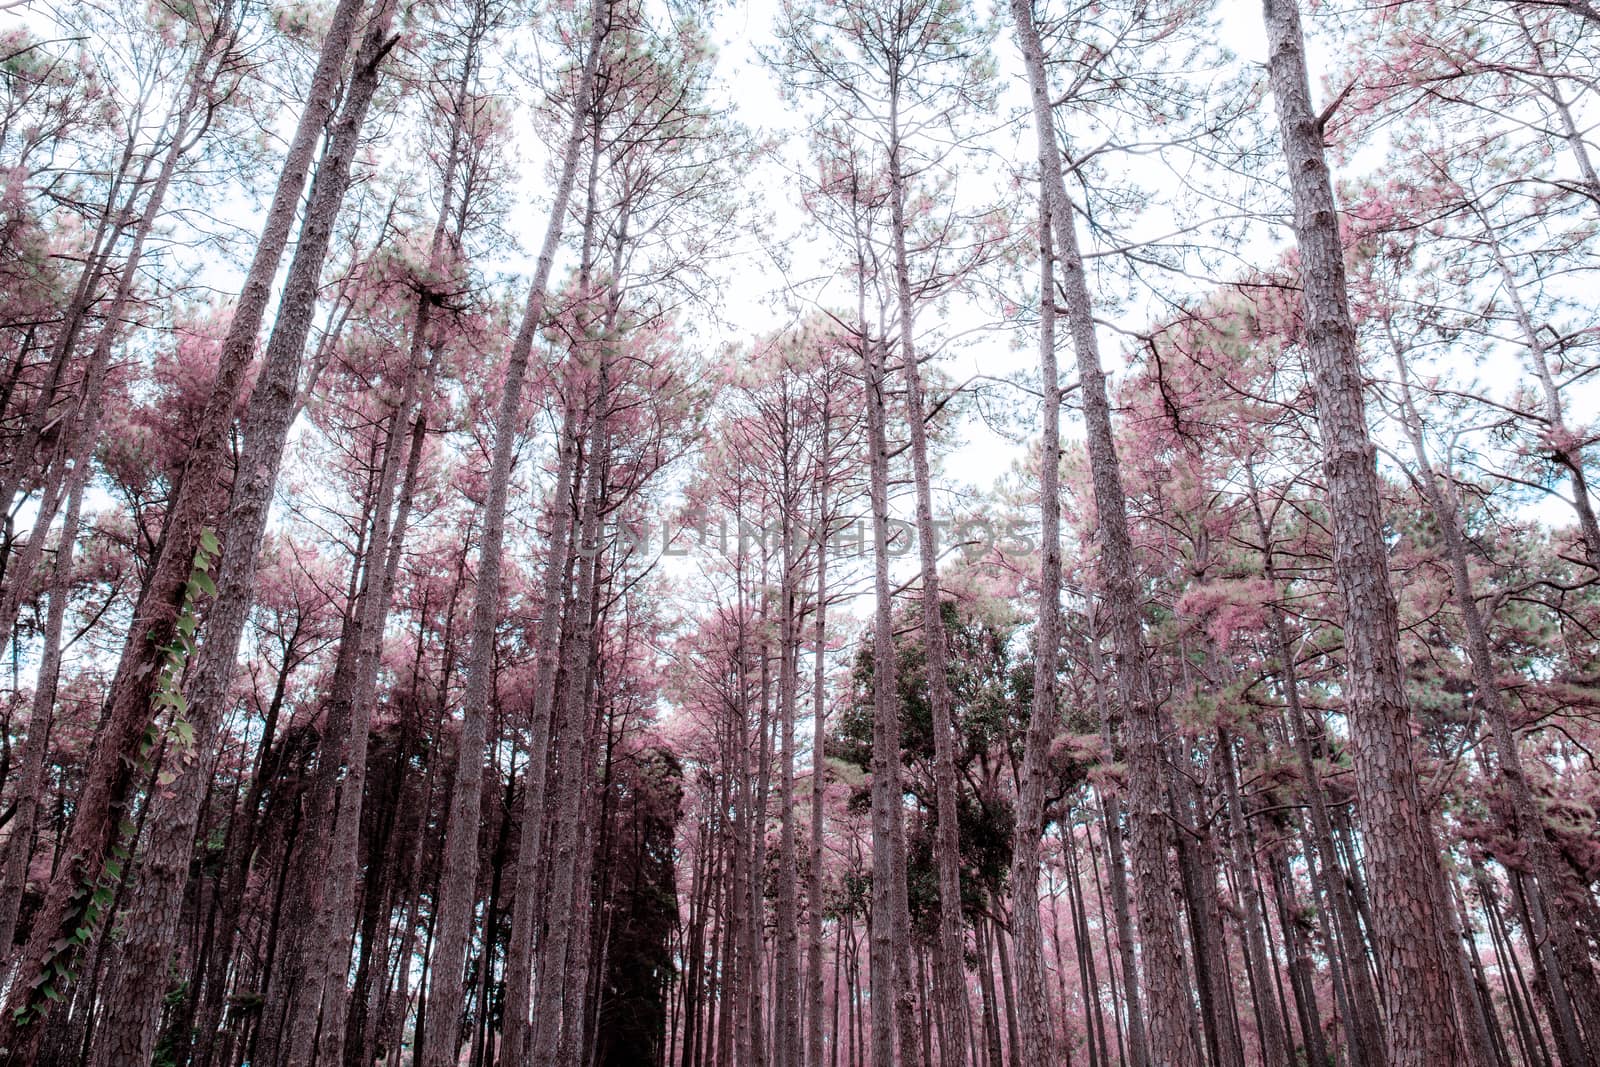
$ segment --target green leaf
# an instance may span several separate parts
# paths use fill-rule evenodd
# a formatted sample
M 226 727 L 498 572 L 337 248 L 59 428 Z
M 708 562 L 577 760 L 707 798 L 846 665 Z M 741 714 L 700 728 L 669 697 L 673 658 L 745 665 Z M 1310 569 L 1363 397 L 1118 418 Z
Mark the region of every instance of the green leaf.
M 217 593 L 217 589 L 213 580 L 205 570 L 198 568 L 191 575 L 190 582 L 208 596 L 215 597 Z

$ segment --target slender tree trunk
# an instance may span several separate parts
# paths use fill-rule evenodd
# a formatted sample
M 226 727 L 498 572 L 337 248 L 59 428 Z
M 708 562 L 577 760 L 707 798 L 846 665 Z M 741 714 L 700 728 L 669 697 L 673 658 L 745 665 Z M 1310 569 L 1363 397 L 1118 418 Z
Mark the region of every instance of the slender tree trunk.
M 1125 1045 L 1122 1013 L 1124 1000 L 1128 1001 L 1130 1016 L 1128 1030 L 1132 1031 L 1132 1005 L 1137 993 L 1137 979 L 1131 968 L 1131 949 L 1125 949 L 1120 943 L 1114 958 L 1109 929 L 1116 925 L 1120 942 L 1123 926 L 1132 924 L 1127 912 L 1125 895 L 1120 909 L 1114 904 L 1111 912 L 1113 919 L 1109 921 L 1102 884 L 1098 851 L 1095 847 L 1091 828 L 1086 823 L 1086 843 L 1091 863 L 1091 883 L 1094 887 L 1101 924 L 1102 946 L 1107 962 L 1108 982 L 1111 991 L 1117 1043 L 1119 1067 L 1127 1067 L 1130 1041 Z M 1117 971 L 1118 962 L 1125 968 L 1120 983 Z M 1097 692 L 1100 685 L 1097 665 L 1095 685 Z M 1107 848 L 1109 862 L 1109 834 Z M 1109 1065 L 1109 1052 L 1105 1058 Z
M 1292 899 L 1293 884 L 1289 874 L 1287 859 L 1281 847 L 1272 846 L 1269 856 L 1269 875 L 1273 885 L 1279 923 L 1282 932 L 1292 988 L 1303 1037 L 1303 1051 L 1309 1063 L 1326 1064 L 1330 1061 L 1321 1025 L 1319 1006 L 1316 998 L 1315 975 L 1306 950 L 1306 931 L 1291 914 L 1291 904 L 1298 911 L 1297 902 Z M 1338 989 L 1343 990 L 1336 965 L 1331 967 Z M 1346 994 L 1339 992 L 1336 997 L 1342 1001 Z
M 1002 1046 L 991 943 L 991 928 L 987 922 L 980 919 L 975 925 L 975 946 L 977 950 L 985 1052 L 987 1056 L 989 1067 L 1005 1067 Z
M 896 862 L 894 825 L 900 820 L 899 749 L 900 728 L 898 717 L 896 683 L 897 670 L 888 569 L 888 460 L 883 350 L 869 337 L 863 308 L 859 336 L 865 364 L 871 508 L 873 517 L 875 592 L 876 600 L 873 644 L 872 835 L 872 907 L 869 937 L 871 1060 L 875 1067 L 895 1063 L 895 1008 L 894 881 L 904 877 Z
M 1043 185 L 1059 259 L 1061 289 L 1078 364 L 1095 503 L 1102 542 L 1099 570 L 1116 656 L 1115 666 L 1128 755 L 1131 846 L 1144 968 L 1144 1008 L 1147 1014 L 1149 1057 L 1162 1067 L 1189 1067 L 1201 1061 L 1192 1037 L 1192 1008 L 1183 973 L 1176 916 L 1169 888 L 1167 857 L 1168 827 L 1161 803 L 1161 731 L 1152 691 L 1140 612 L 1140 595 L 1122 485 L 1090 296 L 1061 165 L 1042 47 L 1033 20 L 1030 0 L 1010 0 L 1029 80 Z
M 1233 991 L 1225 969 L 1226 951 L 1216 900 L 1217 869 L 1205 804 L 1191 776 L 1177 773 L 1174 760 L 1168 760 L 1171 807 L 1176 814 L 1175 843 L 1190 932 L 1190 942 L 1200 1007 L 1200 1022 L 1211 1063 L 1216 1067 L 1242 1067 L 1242 1052 L 1233 1023 L 1235 1016 Z M 1191 748 L 1191 742 L 1179 738 L 1183 748 Z
M 1573 494 L 1572 503 L 1578 519 L 1581 534 L 1591 568 L 1600 571 L 1600 522 L 1597 518 L 1587 479 L 1584 454 L 1578 442 L 1580 438 L 1567 426 L 1563 400 L 1551 369 L 1548 354 L 1530 310 L 1523 299 L 1521 287 L 1501 247 L 1499 239 L 1488 219 L 1479 211 L 1479 218 L 1485 230 L 1485 240 L 1489 243 L 1518 327 L 1522 333 L 1544 402 L 1548 446 L 1555 461 L 1567 470 Z
M 1504 924 L 1497 897 L 1481 864 L 1475 857 L 1471 861 L 1475 885 L 1494 947 L 1504 990 L 1510 1003 L 1524 1062 L 1537 1067 L 1548 1067 L 1550 1062 L 1544 1039 L 1520 966 Z
M 1086 1041 L 1090 1067 L 1109 1067 L 1108 1053 L 1091 937 L 1083 897 L 1081 866 L 1076 847 L 1076 833 L 1063 823 L 1057 823 L 1067 879 L 1068 907 L 1080 983 L 1080 999 L 1084 1005 Z M 1051 933 L 1056 956 L 1063 1023 L 1069 1012 L 1065 977 L 1066 965 L 1059 937 L 1059 918 L 1053 896 Z M 1064 1050 L 1064 1059 L 1071 1059 Z M 1068 1035 L 1063 1034 L 1064 1046 Z
M 1255 1005 L 1260 1020 L 1263 1067 L 1288 1067 L 1288 1054 L 1283 1021 L 1267 982 L 1272 970 L 1263 935 L 1263 909 L 1251 873 L 1256 864 L 1247 847 L 1247 829 L 1232 749 L 1232 740 L 1225 729 L 1219 729 L 1217 743 L 1226 793 L 1229 825 L 1229 844 L 1240 890 L 1244 913 L 1241 921 L 1245 936 L 1245 946 L 1252 971 L 1257 977 Z
M 19 760 L 15 810 L 12 815 L 0 876 L 0 960 L 9 960 L 37 828 L 38 805 L 46 789 L 45 778 L 54 707 L 60 673 L 64 619 L 71 591 L 83 493 L 88 466 L 84 455 L 71 475 L 72 484 L 56 552 L 53 580 L 49 590 L 41 660 L 37 674 L 27 730 Z M 0 982 L 4 981 L 8 968 L 0 965 Z
M 1107 881 L 1110 887 L 1117 938 L 1117 953 L 1122 972 L 1123 992 L 1127 1007 L 1128 1057 L 1133 1067 L 1145 1067 L 1149 1062 L 1138 974 L 1134 953 L 1134 932 L 1127 879 L 1120 798 L 1118 792 L 1101 793 L 1102 817 L 1107 857 Z M 1111 705 L 1105 692 L 1105 670 L 1094 602 L 1091 597 L 1086 603 L 1089 634 L 1088 644 L 1095 702 L 1099 706 L 1102 744 L 1107 754 L 1115 759 L 1120 752 L 1113 727 Z
M 792 467 L 798 458 L 788 404 L 777 414 L 780 421 L 781 472 L 778 613 L 779 651 L 778 710 L 782 749 L 779 788 L 780 830 L 774 963 L 775 967 L 774 1067 L 803 1067 L 799 939 L 799 874 L 795 801 L 795 756 L 799 637 L 797 588 L 800 562 L 796 540 L 795 515 L 801 505 Z
M 1306 858 L 1314 883 L 1319 879 L 1344 949 L 1341 959 L 1330 960 L 1332 970 L 1346 972 L 1351 1002 L 1345 1025 L 1351 1033 L 1352 1062 L 1358 1066 L 1383 1067 L 1385 1054 L 1378 1003 L 1368 964 L 1364 939 L 1342 870 L 1323 785 L 1314 761 L 1311 746 L 1311 720 L 1301 702 L 1295 655 L 1281 606 L 1275 601 L 1269 609 L 1269 619 L 1281 662 L 1282 683 L 1298 762 L 1307 797 L 1316 847 Z M 1262 510 L 1253 467 L 1248 473 L 1252 507 L 1262 544 L 1264 576 L 1276 591 L 1283 588 L 1275 567 L 1272 532 Z M 1336 991 L 1343 980 L 1335 973 Z
M 823 867 L 825 793 L 827 778 L 826 751 L 826 620 L 828 597 L 827 550 L 831 518 L 827 479 L 830 461 L 831 395 L 823 399 L 820 453 L 822 470 L 817 491 L 816 581 L 813 640 L 812 714 L 813 718 L 810 829 L 810 856 L 807 891 L 808 929 L 807 954 L 807 1067 L 824 1067 L 824 1028 L 823 919 L 824 908 Z M 835 1018 L 837 1014 L 837 966 L 839 953 L 835 952 Z M 837 1024 L 829 1029 L 837 1052 Z
M 576 1067 L 587 1067 L 590 1044 L 585 1042 L 590 1005 L 598 1007 L 599 1001 L 590 999 L 590 985 L 602 976 L 593 972 L 594 950 L 594 903 L 604 899 L 603 888 L 595 885 L 595 861 L 598 852 L 605 848 L 606 820 L 601 803 L 610 793 L 610 743 L 608 739 L 605 771 L 594 781 L 594 769 L 601 758 L 599 736 L 604 729 L 609 734 L 608 713 L 600 707 L 597 700 L 590 700 L 597 706 L 590 712 L 582 768 L 587 780 L 581 796 L 578 824 L 579 844 L 575 859 L 573 919 L 565 974 L 572 976 L 569 1004 L 564 1004 L 558 1062 Z M 600 608 L 594 607 L 597 636 L 590 646 L 592 691 L 597 699 L 604 689 L 598 631 Z M 596 605 L 603 599 L 597 590 Z
M 1056 355 L 1055 275 L 1049 195 L 1041 195 L 1040 224 L 1040 361 L 1043 389 L 1043 429 L 1040 450 L 1040 555 L 1038 619 L 1034 629 L 1033 699 L 1018 782 L 1018 796 L 1011 848 L 1012 923 L 1015 932 L 1021 1003 L 1020 1057 L 1023 1064 L 1045 1064 L 1066 1045 L 1054 1040 L 1046 979 L 1038 901 L 1039 853 L 1045 827 L 1045 793 L 1049 778 L 1047 763 L 1059 720 L 1057 685 L 1061 573 L 1059 476 L 1061 396 Z
M 748 879 L 745 885 L 745 965 L 748 973 L 745 985 L 746 1002 L 739 1007 L 745 1018 L 750 1042 L 747 1062 L 755 1067 L 763 1067 L 768 1061 L 769 1041 L 765 1026 L 763 987 L 763 965 L 765 937 L 766 836 L 772 755 L 772 734 L 770 660 L 767 642 L 764 636 L 758 641 L 757 654 L 760 676 L 757 721 L 757 763 L 750 819 L 748 823 L 749 839 Z M 765 575 L 767 563 L 763 558 L 761 573 Z
M 542 326 L 549 281 L 581 155 L 603 39 L 611 17 L 609 0 L 602 0 L 593 7 L 586 55 L 575 91 L 573 113 L 562 152 L 560 172 L 544 238 L 519 327 L 507 353 L 506 374 L 495 415 L 494 442 L 483 519 L 455 778 L 452 787 L 442 861 L 448 876 L 442 879 L 428 1009 L 435 1020 L 443 1020 L 444 1035 L 427 1049 L 423 1067 L 451 1067 L 454 1054 L 454 1021 L 460 1018 L 464 999 L 464 965 L 474 909 L 486 710 L 492 693 L 496 623 L 499 613 L 505 518 L 517 438 L 522 394 L 536 331 Z
M 1011 1064 L 1015 1067 L 1021 1067 L 1019 1056 L 1020 1045 L 1016 988 L 1008 950 L 1006 946 L 1006 931 L 998 919 L 994 919 L 992 928 L 1001 974 L 1001 988 L 1004 994 L 1007 1031 L 1007 1047 Z
M 934 956 L 940 1011 L 949 1022 L 949 1032 L 958 1034 L 965 1029 L 966 1004 L 963 972 L 964 924 L 961 907 L 959 815 L 954 728 L 947 672 L 947 644 L 938 579 L 938 535 L 933 516 L 924 395 L 915 342 L 914 309 L 907 244 L 906 200 L 908 193 L 904 169 L 899 110 L 901 102 L 898 78 L 891 78 L 889 105 L 889 139 L 890 221 L 894 256 L 900 349 L 914 487 L 921 584 L 922 629 L 934 749 L 935 821 L 934 857 L 939 889 L 938 951 Z M 959 1040 L 950 1040 L 941 1047 L 944 1067 L 965 1067 L 965 1045 Z

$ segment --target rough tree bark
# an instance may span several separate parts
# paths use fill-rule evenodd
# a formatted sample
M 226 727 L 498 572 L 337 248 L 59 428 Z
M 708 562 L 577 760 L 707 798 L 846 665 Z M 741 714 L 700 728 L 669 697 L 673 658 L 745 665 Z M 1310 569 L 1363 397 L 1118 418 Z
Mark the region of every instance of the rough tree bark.
M 1370 869 L 1377 953 L 1391 1008 L 1385 1032 L 1390 1067 L 1429 1067 L 1466 1055 L 1453 1011 L 1443 938 L 1447 935 L 1432 888 L 1439 861 L 1422 809 L 1402 673 L 1397 608 L 1389 577 L 1374 447 L 1368 435 L 1359 358 L 1349 304 L 1337 212 L 1317 113 L 1312 107 L 1297 0 L 1264 0 L 1270 79 L 1291 186 L 1304 308 L 1303 346 L 1309 365 L 1322 446 L 1337 581 L 1343 602 L 1348 715 L 1357 790 Z
M 244 446 L 232 490 L 216 600 L 207 616 L 202 651 L 197 656 L 190 714 L 195 739 L 189 752 L 168 753 L 167 766 L 176 777 L 167 790 L 157 792 L 147 816 L 148 834 L 138 884 L 124 925 L 127 933 L 95 1047 L 95 1067 L 147 1062 L 153 1050 L 192 853 L 196 825 L 209 784 L 237 650 L 253 600 L 256 564 L 297 394 L 301 359 L 309 333 L 322 271 L 381 63 L 395 42 L 389 32 L 397 3 L 382 0 L 370 19 L 326 153 L 319 163 L 277 316 L 243 423 Z
M 0 1016 L 0 1043 L 18 1063 L 30 1060 L 50 1004 L 39 993 L 39 975 L 56 954 L 58 939 L 77 930 L 84 914 L 79 887 L 101 876 L 107 855 L 119 835 L 141 739 L 154 716 L 151 699 L 160 661 L 173 637 L 202 529 L 214 518 L 219 502 L 216 490 L 229 455 L 228 436 L 240 388 L 251 360 L 257 335 L 321 132 L 334 106 L 336 87 L 364 0 L 340 0 L 332 16 L 302 112 L 287 153 L 262 233 L 219 355 L 218 370 L 167 513 L 159 551 L 137 605 L 106 702 L 104 721 L 89 757 L 72 824 Z M 20 1008 L 38 1009 L 20 1016 Z

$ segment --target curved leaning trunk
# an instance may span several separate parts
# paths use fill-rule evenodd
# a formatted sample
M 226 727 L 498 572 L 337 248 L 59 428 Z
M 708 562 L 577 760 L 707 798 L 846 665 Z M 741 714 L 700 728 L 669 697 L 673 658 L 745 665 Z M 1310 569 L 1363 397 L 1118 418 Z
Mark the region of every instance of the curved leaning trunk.
M 72 428 L 63 437 L 55 462 L 49 462 L 34 527 L 41 536 L 31 537 L 21 554 L 5 568 L 4 592 L 0 594 L 0 655 L 6 651 L 24 597 L 42 555 L 44 537 L 60 504 L 71 492 L 59 460 L 90 455 L 98 441 L 104 384 L 120 324 L 131 303 L 146 244 L 160 216 L 180 161 L 200 135 L 192 129 L 200 117 L 201 100 L 217 75 L 213 65 L 228 55 L 237 27 L 231 2 L 220 5 L 213 28 L 188 71 L 180 104 L 176 104 L 171 137 L 134 226 L 133 237 L 110 302 L 83 371 L 81 388 L 64 417 Z M 88 311 L 93 285 L 86 265 L 82 306 L 70 307 L 48 389 L 52 395 Z M 13 452 L 8 472 L 25 478 L 44 422 L 29 426 Z M 98 260 L 101 273 L 126 224 L 118 223 Z M 136 179 L 124 212 L 130 215 L 149 166 L 148 158 Z M 0 484 L 0 513 L 8 513 L 13 490 Z M 42 399 L 37 417 L 42 420 L 50 403 Z M 9 939 L 0 940 L 0 952 L 10 948 Z

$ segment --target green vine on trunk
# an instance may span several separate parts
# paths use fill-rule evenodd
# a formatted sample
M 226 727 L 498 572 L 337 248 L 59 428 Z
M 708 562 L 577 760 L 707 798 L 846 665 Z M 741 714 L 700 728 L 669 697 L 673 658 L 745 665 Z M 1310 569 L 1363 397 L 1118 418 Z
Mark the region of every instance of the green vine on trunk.
M 164 648 L 151 701 L 152 717 L 137 747 L 136 776 L 147 778 L 162 737 L 161 714 L 170 711 L 170 741 L 181 755 L 194 747 L 194 728 L 186 718 L 188 706 L 180 687 L 184 672 L 197 647 L 198 605 L 201 597 L 215 597 L 216 587 L 211 573 L 221 549 L 214 530 L 203 527 L 170 642 Z M 72 968 L 77 950 L 87 945 L 114 902 L 138 832 L 133 821 L 124 817 L 98 875 L 79 884 L 70 898 L 61 934 L 49 947 L 26 1004 L 17 1009 L 14 1017 L 18 1027 L 29 1026 L 41 1018 L 46 1004 L 63 1000 L 64 991 L 77 976 Z M 157 784 L 165 786 L 173 780 L 172 772 L 164 771 Z

